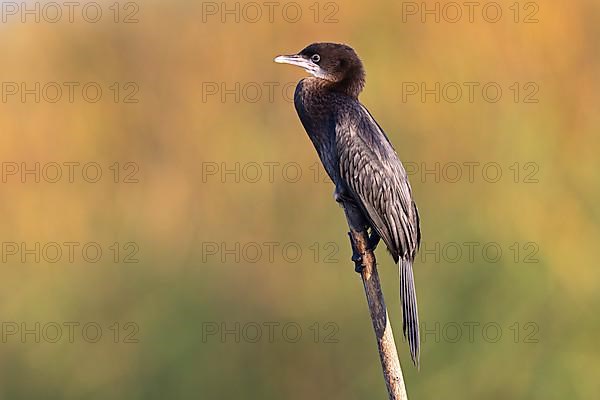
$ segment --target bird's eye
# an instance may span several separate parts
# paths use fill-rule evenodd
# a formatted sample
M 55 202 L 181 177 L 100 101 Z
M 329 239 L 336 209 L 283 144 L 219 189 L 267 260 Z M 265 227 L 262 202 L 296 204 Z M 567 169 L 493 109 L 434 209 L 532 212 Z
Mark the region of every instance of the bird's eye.
M 314 54 L 311 56 L 311 60 L 315 63 L 318 63 L 320 61 L 320 57 L 319 54 Z

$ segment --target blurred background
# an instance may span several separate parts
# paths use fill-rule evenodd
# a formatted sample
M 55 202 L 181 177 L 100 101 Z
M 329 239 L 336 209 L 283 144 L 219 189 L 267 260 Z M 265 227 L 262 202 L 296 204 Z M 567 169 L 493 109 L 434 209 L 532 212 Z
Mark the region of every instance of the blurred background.
M 423 243 L 415 267 L 422 336 L 421 370 L 413 367 L 403 339 L 397 268 L 382 245 L 377 250 L 380 274 L 410 398 L 590 399 L 600 391 L 598 334 L 600 297 L 598 183 L 600 31 L 598 2 L 476 2 L 472 7 L 450 2 L 192 2 L 188 1 L 0 2 L 0 139 L 1 183 L 0 398 L 92 399 L 125 398 L 365 399 L 387 397 L 361 281 L 353 269 L 343 213 L 333 200 L 332 189 L 292 106 L 293 88 L 305 72 L 273 63 L 274 55 L 294 53 L 313 41 L 344 42 L 354 47 L 366 65 L 367 83 L 361 99 L 387 133 L 408 170 L 422 221 Z

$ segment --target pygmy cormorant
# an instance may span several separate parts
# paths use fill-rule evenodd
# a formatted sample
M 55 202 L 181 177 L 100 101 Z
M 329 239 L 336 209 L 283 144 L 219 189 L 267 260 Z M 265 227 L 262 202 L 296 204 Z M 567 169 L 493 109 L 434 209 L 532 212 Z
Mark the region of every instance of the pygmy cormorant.
M 358 97 L 365 84 L 365 72 L 361 61 L 353 49 L 347 45 L 331 43 L 313 43 L 296 54 L 276 57 L 274 61 L 299 66 L 312 75 L 299 81 L 295 91 L 294 104 L 300 119 L 314 146 L 327 173 L 335 185 L 335 200 L 343 206 L 351 226 L 360 230 L 370 229 L 370 246 L 373 250 L 381 237 L 395 261 L 399 265 L 400 289 L 403 313 L 403 332 L 408 341 L 413 362 L 419 366 L 419 332 L 417 304 L 412 267 L 420 242 L 419 214 L 413 198 L 406 172 L 387 136 L 366 108 L 359 102 Z

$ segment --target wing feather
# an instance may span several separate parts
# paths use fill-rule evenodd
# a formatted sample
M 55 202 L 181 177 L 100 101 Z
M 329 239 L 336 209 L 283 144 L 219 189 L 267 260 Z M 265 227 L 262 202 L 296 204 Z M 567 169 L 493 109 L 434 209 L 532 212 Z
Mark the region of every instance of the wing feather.
M 340 176 L 365 212 L 373 226 L 385 242 L 396 261 L 400 258 L 409 257 L 413 259 L 420 241 L 419 222 L 416 207 L 413 202 L 411 189 L 406 172 L 394 149 L 383 131 L 364 107 L 360 105 L 340 113 L 335 124 L 336 144 L 339 161 Z

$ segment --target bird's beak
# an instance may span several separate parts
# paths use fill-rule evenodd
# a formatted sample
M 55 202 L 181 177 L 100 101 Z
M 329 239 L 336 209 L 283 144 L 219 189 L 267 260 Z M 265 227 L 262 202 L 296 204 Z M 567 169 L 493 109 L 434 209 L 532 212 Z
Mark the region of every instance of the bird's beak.
M 304 57 L 299 55 L 280 55 L 273 60 L 277 63 L 283 63 L 288 64 L 295 65 L 307 70 L 314 68 L 314 64 L 311 61 Z
M 307 72 L 316 77 L 323 78 L 327 77 L 326 73 L 315 63 L 309 59 L 303 56 L 299 55 L 282 55 L 275 58 L 274 61 L 277 63 L 282 63 L 289 64 L 301 67 Z

